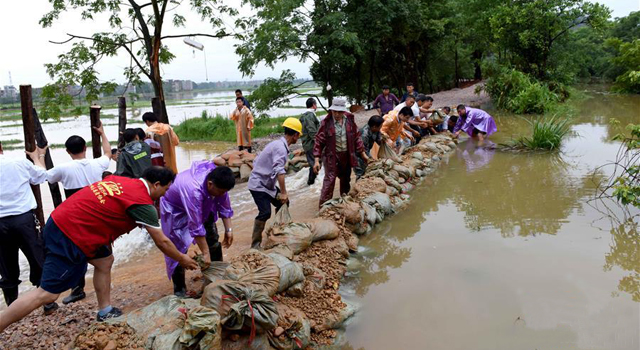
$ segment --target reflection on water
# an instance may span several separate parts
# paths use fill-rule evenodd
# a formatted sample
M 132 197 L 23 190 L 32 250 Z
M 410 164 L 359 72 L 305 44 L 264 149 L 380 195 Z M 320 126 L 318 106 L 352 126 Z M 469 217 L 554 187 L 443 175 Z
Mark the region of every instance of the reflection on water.
M 629 273 L 624 276 L 620 281 L 618 287 L 619 291 L 627 293 L 631 295 L 634 301 L 640 302 L 640 233 L 638 230 L 638 223 L 630 219 L 611 229 L 612 240 L 610 253 L 607 253 L 605 257 L 605 270 L 610 271 L 616 266 Z
M 602 212 L 587 203 L 595 198 L 594 182 L 606 178 L 609 168 L 603 168 L 594 176 L 597 167 L 615 158 L 619 145 L 610 138 L 617 133 L 608 122 L 614 116 L 624 125 L 637 119 L 628 113 L 640 109 L 640 96 L 594 95 L 576 105 L 577 115 L 572 128 L 573 133 L 557 154 L 517 154 L 495 151 L 491 146 L 478 148 L 472 141 L 464 142 L 429 181 L 417 187 L 408 208 L 378 227 L 372 234 L 361 239 L 362 249 L 342 291 L 365 306 L 346 330 L 347 348 L 370 349 L 640 349 L 640 237 L 638 233 L 638 210 L 632 208 L 630 216 L 621 215 L 624 211 L 611 206 L 611 214 L 629 218 L 613 224 L 603 218 Z M 493 142 L 502 143 L 529 131 L 529 126 L 523 119 L 497 114 L 499 133 L 492 137 Z

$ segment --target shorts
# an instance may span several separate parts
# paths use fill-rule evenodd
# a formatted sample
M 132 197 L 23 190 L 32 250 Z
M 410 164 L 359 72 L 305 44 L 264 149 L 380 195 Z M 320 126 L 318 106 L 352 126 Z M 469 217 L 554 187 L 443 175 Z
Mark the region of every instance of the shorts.
M 58 228 L 53 219 L 49 218 L 43 232 L 44 238 L 45 257 L 40 287 L 50 293 L 59 294 L 77 286 L 84 277 L 88 266 L 88 257 Z M 102 246 L 98 251 L 96 255 L 93 259 L 107 257 L 111 255 L 111 249 L 106 246 Z

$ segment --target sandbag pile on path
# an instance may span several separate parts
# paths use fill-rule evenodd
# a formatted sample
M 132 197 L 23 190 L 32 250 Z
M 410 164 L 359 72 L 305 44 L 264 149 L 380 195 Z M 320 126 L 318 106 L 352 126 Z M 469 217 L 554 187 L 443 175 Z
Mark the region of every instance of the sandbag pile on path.
M 213 159 L 214 164 L 217 166 L 227 166 L 233 171 L 237 182 L 247 182 L 253 168 L 253 162 L 257 155 L 256 153 L 250 153 L 245 150 L 241 151 L 235 150 L 230 150 Z M 286 174 L 293 174 L 309 166 L 303 149 L 298 149 L 293 151 L 289 154 L 289 158 L 285 166 Z
M 332 344 L 349 318 L 357 312 L 358 306 L 343 299 L 339 292 L 341 281 L 345 275 L 347 258 L 358 249 L 358 236 L 368 233 L 385 218 L 401 210 L 409 200 L 408 193 L 428 174 L 432 172 L 443 155 L 455 147 L 451 137 L 438 135 L 423 140 L 419 145 L 408 148 L 404 154 L 372 162 L 362 178 L 356 182 L 350 194 L 326 202 L 321 209 L 318 218 L 301 222 L 292 220 L 287 206 L 283 206 L 266 227 L 261 251 L 251 249 L 228 262 L 214 263 L 203 272 L 206 285 L 200 300 L 166 297 L 152 304 L 113 321 L 123 322 L 132 327 L 145 342 L 146 349 L 163 350 L 186 349 L 282 349 L 286 350 L 314 348 Z

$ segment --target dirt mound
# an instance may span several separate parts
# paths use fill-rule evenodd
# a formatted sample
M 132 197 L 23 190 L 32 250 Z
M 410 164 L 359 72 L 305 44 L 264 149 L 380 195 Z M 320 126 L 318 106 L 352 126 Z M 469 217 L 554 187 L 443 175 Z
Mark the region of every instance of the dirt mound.
M 125 323 L 110 324 L 104 323 L 99 323 L 91 326 L 78 335 L 75 340 L 71 345 L 70 349 L 75 350 L 115 350 L 144 349 L 144 343 L 136 333 L 134 329 L 129 326 Z

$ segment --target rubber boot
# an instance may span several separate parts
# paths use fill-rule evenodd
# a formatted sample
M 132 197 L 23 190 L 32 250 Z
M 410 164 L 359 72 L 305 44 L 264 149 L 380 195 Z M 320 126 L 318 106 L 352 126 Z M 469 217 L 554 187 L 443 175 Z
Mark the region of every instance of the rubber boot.
M 4 288 L 2 289 L 6 305 L 8 306 L 15 301 L 18 297 L 18 287 L 13 287 L 15 288 Z
M 72 289 L 72 291 L 69 296 L 65 297 L 62 301 L 62 303 L 66 305 L 67 304 L 76 302 L 86 298 L 86 294 L 84 291 L 84 282 L 80 284 L 82 285 L 77 286 Z
M 254 226 L 252 236 L 252 241 L 251 248 L 256 249 L 260 249 L 262 238 L 262 233 L 264 229 L 266 223 L 267 222 L 258 220 L 254 220 Z
M 187 292 L 186 288 L 185 271 L 183 267 L 177 266 L 175 269 L 171 279 L 172 279 L 174 290 L 174 295 L 182 298 L 186 297 L 186 292 Z

